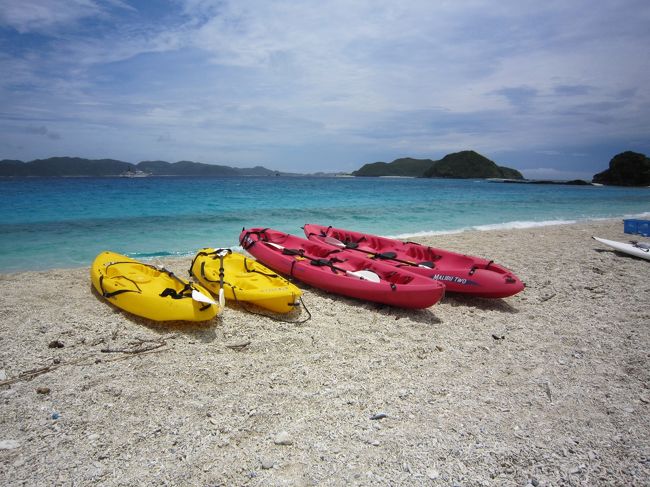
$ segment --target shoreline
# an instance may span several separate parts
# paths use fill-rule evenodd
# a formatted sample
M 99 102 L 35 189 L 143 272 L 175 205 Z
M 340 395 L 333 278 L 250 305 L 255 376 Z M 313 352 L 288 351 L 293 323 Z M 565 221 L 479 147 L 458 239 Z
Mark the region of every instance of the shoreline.
M 393 235 L 380 235 L 389 238 L 404 240 L 415 239 L 421 243 L 435 247 L 441 247 L 434 242 L 426 243 L 431 239 L 436 239 L 450 235 L 466 234 L 476 232 L 519 230 L 558 226 L 587 224 L 603 222 L 619 223 L 622 225 L 624 219 L 645 219 L 650 218 L 650 212 L 627 215 L 616 217 L 597 217 L 579 220 L 570 220 L 522 221 L 513 221 L 504 223 L 480 225 L 449 230 L 433 231 L 410 232 Z M 125 253 L 129 257 L 147 263 L 164 260 L 178 260 L 192 258 L 197 250 L 185 253 L 165 251 L 158 255 L 154 252 L 148 252 L 142 255 L 135 253 Z M 90 267 L 93 259 L 89 259 L 87 266 L 73 266 L 49 267 L 44 269 L 0 270 L 0 276 L 27 272 L 52 271 L 57 270 L 62 271 Z M 227 247 L 236 252 L 244 252 L 240 245 Z M 290 233 L 303 237 L 302 233 L 298 230 Z
M 91 289 L 88 267 L 0 274 L 3 305 L 0 327 L 0 462 L 6 484 L 195 485 L 527 485 L 641 485 L 650 480 L 650 373 L 647 366 L 650 332 L 648 262 L 619 254 L 590 239 L 594 236 L 627 242 L 636 236 L 624 234 L 620 218 L 572 224 L 416 237 L 421 243 L 491 259 L 515 272 L 528 285 L 523 292 L 510 298 L 491 300 L 449 294 L 438 304 L 426 310 L 403 310 L 336 296 L 299 284 L 313 319 L 301 325 L 275 321 L 229 304 L 218 319 L 203 324 L 155 323 L 129 315 L 109 305 Z M 184 278 L 191 258 L 155 259 Z

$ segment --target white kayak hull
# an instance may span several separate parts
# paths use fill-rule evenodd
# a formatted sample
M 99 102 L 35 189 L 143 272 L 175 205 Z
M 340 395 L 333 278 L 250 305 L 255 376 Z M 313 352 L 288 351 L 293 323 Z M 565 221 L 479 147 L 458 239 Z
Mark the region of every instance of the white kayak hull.
M 650 249 L 642 248 L 633 244 L 609 240 L 596 237 L 592 237 L 597 241 L 602 243 L 620 252 L 626 253 L 626 254 L 645 259 L 650 261 Z

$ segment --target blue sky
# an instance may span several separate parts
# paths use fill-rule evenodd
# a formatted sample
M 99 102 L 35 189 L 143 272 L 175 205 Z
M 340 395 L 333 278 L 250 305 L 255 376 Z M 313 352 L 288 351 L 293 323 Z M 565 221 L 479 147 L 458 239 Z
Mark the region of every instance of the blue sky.
M 650 3 L 646 0 L 449 1 L 319 0 L 166 0 L 0 0 L 0 158 L 27 160 L 63 155 L 126 160 L 190 160 L 243 167 L 262 165 L 272 169 L 297 172 L 351 171 L 368 162 L 386 161 L 405 156 L 438 159 L 451 152 L 472 149 L 531 178 L 587 178 L 606 168 L 613 155 L 629 149 L 650 155 Z

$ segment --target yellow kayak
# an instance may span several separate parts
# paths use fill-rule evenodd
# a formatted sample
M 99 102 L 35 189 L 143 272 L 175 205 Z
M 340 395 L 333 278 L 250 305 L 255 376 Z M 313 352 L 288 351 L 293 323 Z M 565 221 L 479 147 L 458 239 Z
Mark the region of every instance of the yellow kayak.
M 298 306 L 302 291 L 293 284 L 258 262 L 239 253 L 235 253 L 228 249 L 220 249 L 204 248 L 199 251 L 192 262 L 190 274 L 215 295 L 221 295 L 230 300 L 250 303 L 277 313 L 288 313 Z
M 91 280 L 95 289 L 112 304 L 133 314 L 156 321 L 206 321 L 215 317 L 219 311 L 219 306 L 210 296 L 209 292 L 200 285 L 191 283 L 177 277 L 170 271 L 137 261 L 117 253 L 106 251 L 96 257 L 90 269 Z

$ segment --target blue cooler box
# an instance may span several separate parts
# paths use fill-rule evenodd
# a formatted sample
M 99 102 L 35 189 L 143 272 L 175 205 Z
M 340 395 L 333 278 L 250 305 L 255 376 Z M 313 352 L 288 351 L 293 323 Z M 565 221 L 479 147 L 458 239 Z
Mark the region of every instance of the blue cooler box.
M 638 220 L 637 223 L 637 233 L 645 237 L 646 237 L 650 236 L 650 221 L 646 220 Z
M 631 234 L 638 234 L 646 237 L 650 236 L 650 220 L 624 219 L 624 233 Z

